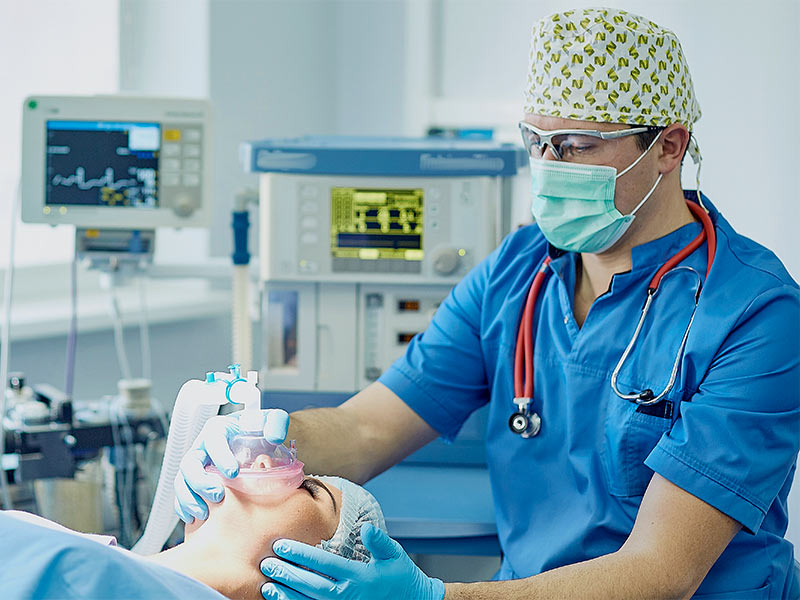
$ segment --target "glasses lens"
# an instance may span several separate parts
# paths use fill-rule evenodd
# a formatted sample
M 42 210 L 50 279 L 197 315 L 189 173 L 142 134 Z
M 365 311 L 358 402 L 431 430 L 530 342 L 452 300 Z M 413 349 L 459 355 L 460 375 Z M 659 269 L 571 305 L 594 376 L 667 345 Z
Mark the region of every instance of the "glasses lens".
M 619 153 L 626 151 L 626 144 L 622 141 L 630 136 L 626 135 L 613 139 L 603 139 L 597 135 L 589 135 L 578 132 L 555 135 L 549 135 L 545 132 L 540 136 L 524 122 L 520 122 L 519 126 L 525 148 L 532 158 L 542 158 L 549 146 L 552 150 L 553 157 L 559 160 L 581 162 L 592 164 L 608 164 L 614 161 Z
M 524 146 L 530 156 L 538 158 L 541 157 L 542 151 L 541 146 L 542 146 L 540 137 L 535 132 L 521 124 L 519 125 L 522 137 Z
M 590 159 L 599 155 L 607 145 L 606 141 L 594 136 L 572 134 L 555 136 L 552 140 L 553 146 L 557 149 L 560 156 L 565 160 L 573 160 Z

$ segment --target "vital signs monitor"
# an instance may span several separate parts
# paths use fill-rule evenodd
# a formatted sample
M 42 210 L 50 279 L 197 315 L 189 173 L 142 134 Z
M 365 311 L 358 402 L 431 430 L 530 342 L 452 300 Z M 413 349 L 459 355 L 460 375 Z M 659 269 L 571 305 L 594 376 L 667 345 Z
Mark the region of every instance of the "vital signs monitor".
M 206 100 L 110 96 L 79 97 L 31 96 L 25 100 L 23 107 L 22 214 L 23 221 L 53 224 L 72 224 L 84 227 L 133 229 L 150 229 L 158 227 L 207 227 L 210 223 L 210 150 L 211 146 L 210 105 Z

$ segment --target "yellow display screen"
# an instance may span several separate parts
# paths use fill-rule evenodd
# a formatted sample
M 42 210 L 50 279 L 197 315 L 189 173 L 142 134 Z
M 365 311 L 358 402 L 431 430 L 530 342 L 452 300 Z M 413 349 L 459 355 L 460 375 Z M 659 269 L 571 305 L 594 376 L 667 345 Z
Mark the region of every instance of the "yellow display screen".
M 373 189 L 336 187 L 331 190 L 331 254 L 337 258 L 356 258 L 365 260 L 394 259 L 421 261 L 423 257 L 423 189 Z

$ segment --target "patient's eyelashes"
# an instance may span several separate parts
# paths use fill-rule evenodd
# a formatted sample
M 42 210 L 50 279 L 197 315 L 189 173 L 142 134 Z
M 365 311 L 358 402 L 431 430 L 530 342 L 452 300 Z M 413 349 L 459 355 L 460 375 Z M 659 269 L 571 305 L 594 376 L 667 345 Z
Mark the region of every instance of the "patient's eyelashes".
M 321 481 L 315 478 L 307 477 L 300 486 L 308 491 L 311 496 L 316 500 L 319 496 L 321 490 L 327 493 L 330 498 L 334 512 L 338 511 L 336 502 L 330 489 Z
M 312 498 L 317 499 L 319 492 L 319 485 L 316 481 L 309 478 L 305 478 L 300 487 L 308 491 Z

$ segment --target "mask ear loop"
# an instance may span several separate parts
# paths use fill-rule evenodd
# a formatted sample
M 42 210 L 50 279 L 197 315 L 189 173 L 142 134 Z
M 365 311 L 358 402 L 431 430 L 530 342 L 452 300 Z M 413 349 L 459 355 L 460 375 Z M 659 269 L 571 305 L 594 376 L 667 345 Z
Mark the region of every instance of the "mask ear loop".
M 637 165 L 649 152 L 661 136 L 661 131 L 652 141 L 647 148 L 637 159 L 621 172 L 616 175 L 615 179 L 619 178 L 625 174 Z
M 702 165 L 702 156 L 699 147 L 699 145 L 694 135 L 690 133 L 690 138 L 688 146 L 688 151 L 693 161 L 697 165 L 696 172 L 696 193 L 698 204 L 708 213 L 708 209 L 703 204 L 700 188 L 700 176 Z
M 617 179 L 629 171 L 639 163 L 649 152 L 661 136 L 661 131 L 651 142 L 645 151 L 630 165 L 614 178 Z M 664 174 L 660 172 L 654 184 L 645 196 L 629 215 L 633 217 L 649 198 L 659 184 Z
M 649 198 L 659 184 L 663 177 L 663 173 L 659 173 L 656 181 L 650 190 L 640 202 L 633 210 L 628 216 L 634 216 Z

